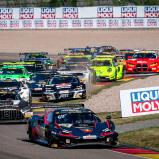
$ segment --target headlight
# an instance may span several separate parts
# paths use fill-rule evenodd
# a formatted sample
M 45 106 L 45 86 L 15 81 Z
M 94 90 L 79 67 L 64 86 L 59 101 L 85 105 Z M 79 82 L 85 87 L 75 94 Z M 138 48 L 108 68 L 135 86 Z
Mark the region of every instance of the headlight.
M 108 68 L 107 72 L 111 72 L 112 70 L 112 68 Z
M 156 62 L 151 64 L 149 65 L 151 66 L 155 66 L 159 64 Z
M 134 66 L 134 64 L 130 63 L 127 64 L 130 66 Z
M 82 86 L 78 86 L 77 85 L 76 90 L 82 90 Z
M 62 130 L 62 133 L 67 134 L 73 133 L 71 132 L 73 131 L 64 130 Z
M 104 129 L 103 128 L 102 132 L 110 132 L 110 129 L 108 128 Z

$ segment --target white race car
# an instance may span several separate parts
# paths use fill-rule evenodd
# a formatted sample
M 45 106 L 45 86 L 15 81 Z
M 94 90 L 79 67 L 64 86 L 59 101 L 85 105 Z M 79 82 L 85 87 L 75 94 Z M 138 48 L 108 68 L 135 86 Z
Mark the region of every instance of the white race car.
M 31 104 L 31 98 L 32 100 L 31 93 L 31 92 L 28 86 L 24 81 L 20 81 L 8 79 L 9 80 L 5 79 L 7 80 L 0 80 L 0 91 L 17 91 L 21 98 L 25 101 Z

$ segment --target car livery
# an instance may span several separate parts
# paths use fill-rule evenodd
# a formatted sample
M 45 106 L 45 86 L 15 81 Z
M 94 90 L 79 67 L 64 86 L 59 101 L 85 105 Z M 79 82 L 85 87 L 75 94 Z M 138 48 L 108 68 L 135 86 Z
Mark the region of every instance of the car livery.
M 45 101 L 53 101 L 64 100 L 76 98 L 86 98 L 86 91 L 85 84 L 81 83 L 78 77 L 77 76 L 69 75 L 55 75 L 48 83 L 48 85 L 45 85 L 44 90 L 43 98 L 41 98 Z
M 45 110 L 45 114 L 43 115 L 33 115 L 31 119 L 29 120 L 28 124 L 28 128 L 27 132 L 30 140 L 34 142 L 37 142 L 45 144 L 51 147 L 70 147 L 80 145 L 90 144 L 93 145 L 95 144 L 108 145 L 112 146 L 117 144 L 117 140 L 118 134 L 115 130 L 115 125 L 111 122 L 108 121 L 102 122 L 95 113 L 88 109 L 83 108 L 85 107 L 80 107 L 80 104 L 78 104 L 78 108 L 75 104 L 72 108 L 71 106 L 65 107 L 56 106 L 50 110 L 51 109 L 47 109 L 50 111 Z
M 23 80 L 27 81 L 30 80 L 31 74 L 30 75 L 24 66 L 23 66 L 5 65 L 7 66 L 4 66 L 1 68 L 0 79 L 12 79 Z
M 50 78 L 51 78 L 55 75 L 59 74 L 58 72 L 54 71 L 44 71 L 40 72 L 37 73 L 33 76 L 32 77 L 29 83 L 30 83 L 30 88 L 33 96 L 34 95 L 42 95 L 44 91 L 44 89 L 43 89 L 46 84 L 47 84 L 48 80 L 50 80 Z
M 159 60 L 156 54 L 157 53 L 152 52 L 140 51 L 141 52 L 136 52 L 132 57 L 132 58 L 127 60 L 126 63 L 126 72 L 129 73 L 148 73 L 150 72 L 155 73 L 159 72 Z
M 96 78 L 100 80 L 102 79 L 105 80 L 115 80 L 123 78 L 123 65 L 118 63 L 119 62 L 114 61 L 114 59 L 110 57 L 103 57 L 99 58 L 96 58 L 92 60 L 91 68 L 95 70 L 96 74 Z

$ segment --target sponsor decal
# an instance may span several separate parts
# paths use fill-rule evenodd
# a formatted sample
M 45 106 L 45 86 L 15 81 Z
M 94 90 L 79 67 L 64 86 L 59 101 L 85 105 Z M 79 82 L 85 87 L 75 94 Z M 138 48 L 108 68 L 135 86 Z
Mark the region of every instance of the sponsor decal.
M 93 20 L 89 19 L 85 19 L 84 22 L 84 27 L 87 28 L 92 28 L 93 26 Z
M 137 7 L 135 6 L 125 6 L 121 7 L 121 17 L 124 18 L 136 18 L 137 16 Z
M 13 17 L 13 9 L 11 8 L 0 8 L 0 19 L 6 19 L 4 20 L 8 19 L 12 19 Z
M 147 19 L 147 26 L 149 27 L 153 26 L 157 26 L 157 19 Z
M 23 20 L 22 22 L 23 28 L 32 28 L 32 21 L 30 20 Z
M 0 29 L 6 29 L 7 27 L 7 21 L 5 20 L 1 20 L 0 23 Z
M 159 109 L 159 90 L 146 90 L 148 91 L 137 92 L 133 92 L 130 94 L 131 98 L 131 100 L 132 112 L 135 113 L 147 112 L 158 111 Z
M 107 7 L 97 7 L 97 17 L 100 18 L 113 18 L 113 7 L 109 6 L 105 6 Z
M 129 27 L 130 26 L 131 27 L 132 26 L 131 21 L 131 19 L 122 19 L 122 27 Z
M 77 19 L 76 20 L 72 20 L 72 27 L 76 27 L 80 28 L 82 24 L 81 25 L 81 20 Z
M 105 19 L 97 19 L 96 24 L 97 22 L 97 27 L 101 28 L 105 28 L 107 25 L 107 23 Z
M 63 10 L 63 18 L 66 19 L 74 19 L 78 18 L 78 8 L 74 7 L 64 7 Z
M 118 19 L 109 19 L 108 22 L 108 26 L 111 27 L 118 27 L 119 26 L 119 22 Z
M 56 9 L 55 8 L 51 8 L 43 7 L 45 8 L 41 8 L 41 19 L 55 19 L 56 15 Z
M 10 20 L 10 28 L 19 28 L 19 20 Z
M 145 6 L 144 9 L 144 16 L 147 18 L 154 18 L 157 17 L 155 18 L 159 17 L 159 6 Z
M 29 8 L 25 7 L 27 8 L 19 8 L 19 19 L 34 19 L 34 8 Z
M 57 21 L 55 20 L 47 20 L 47 27 L 52 28 L 56 28 L 57 24 Z
M 68 28 L 68 20 L 59 20 L 59 28 Z
M 144 19 L 140 19 L 142 18 L 138 19 L 134 19 L 133 22 L 134 20 L 134 26 L 144 26 Z
M 38 19 L 34 20 L 35 27 L 38 28 L 43 28 L 44 26 L 44 21 L 41 19 Z

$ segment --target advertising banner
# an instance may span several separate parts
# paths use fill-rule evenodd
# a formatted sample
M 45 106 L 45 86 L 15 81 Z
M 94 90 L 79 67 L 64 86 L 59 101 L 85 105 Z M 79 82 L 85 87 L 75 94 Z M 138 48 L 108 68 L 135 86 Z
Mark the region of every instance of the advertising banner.
M 121 107 L 122 117 L 126 117 L 135 116 L 145 115 L 159 113 L 159 87 L 150 87 L 148 88 L 133 89 L 127 90 L 121 90 L 120 93 L 120 97 Z

